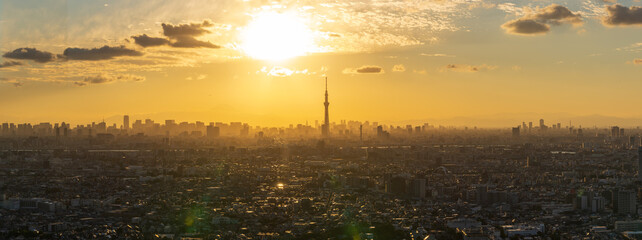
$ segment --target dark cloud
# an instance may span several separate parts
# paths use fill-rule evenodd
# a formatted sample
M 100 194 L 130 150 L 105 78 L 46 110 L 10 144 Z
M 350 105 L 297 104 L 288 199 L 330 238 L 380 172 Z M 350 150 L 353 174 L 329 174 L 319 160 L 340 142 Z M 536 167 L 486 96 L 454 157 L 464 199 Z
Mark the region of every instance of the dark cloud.
M 582 23 L 581 15 L 572 13 L 569 9 L 563 6 L 555 4 L 553 4 L 539 10 L 536 14 L 530 17 L 530 19 L 555 24 L 560 24 L 566 22 L 574 24 L 578 24 Z
M 178 48 L 198 48 L 202 47 L 207 48 L 220 48 L 220 46 L 207 41 L 202 41 L 194 38 L 210 32 L 206 27 L 213 27 L 212 23 L 208 21 L 204 21 L 203 23 L 195 23 L 174 25 L 165 23 L 161 25 L 163 29 L 163 35 L 168 38 L 149 37 L 145 34 L 137 36 L 133 36 L 135 43 L 143 47 L 149 47 L 167 45 Z
M 384 71 L 382 67 L 378 66 L 362 66 L 358 68 L 347 68 L 343 70 L 343 73 L 346 74 L 365 74 L 370 73 L 375 74 L 384 73 Z
M 550 31 L 550 24 L 555 25 L 560 25 L 564 23 L 569 23 L 575 25 L 581 25 L 583 22 L 581 15 L 572 12 L 566 7 L 556 4 L 552 4 L 546 7 L 538 9 L 533 13 L 529 14 L 518 19 L 512 20 L 505 23 L 500 27 L 504 28 L 509 34 L 528 35 L 544 34 Z
M 133 40 L 134 38 L 135 43 L 143 47 L 151 47 L 156 46 L 167 45 L 170 43 L 168 39 L 162 38 L 150 37 L 145 34 L 141 34 L 143 35 L 136 36 L 132 36 Z
M 87 76 L 81 81 L 74 82 L 75 85 L 80 86 L 85 86 L 91 84 L 106 84 L 116 82 L 140 82 L 145 80 L 145 77 L 127 74 L 114 76 L 102 74 L 98 74 L 94 76 Z
M 106 60 L 121 56 L 140 56 L 143 54 L 141 52 L 131 49 L 126 48 L 123 46 L 114 47 L 104 46 L 100 48 L 87 49 L 85 48 L 68 48 L 64 50 L 63 55 L 66 59 L 75 60 L 88 60 L 92 61 L 101 60 Z
M 208 27 L 212 27 L 214 25 L 207 20 L 202 23 L 197 23 L 183 24 L 175 25 L 163 23 L 162 26 L 164 35 L 171 38 L 185 36 L 198 36 L 211 32 L 204 28 Z
M 5 61 L 7 62 L 0 63 L 0 68 L 8 67 L 13 66 L 22 65 L 22 63 L 17 61 Z
M 40 63 L 44 63 L 49 62 L 55 60 L 55 55 L 49 52 L 43 51 L 38 50 L 34 48 L 18 48 L 13 51 L 5 53 L 2 57 L 15 59 L 32 60 Z
M 608 15 L 603 20 L 603 24 L 609 26 L 632 25 L 642 25 L 642 7 L 635 7 L 637 6 L 628 7 L 617 4 L 613 5 L 607 7 L 607 11 Z
M 177 37 L 174 42 L 171 43 L 171 46 L 179 48 L 196 48 L 200 47 L 211 48 L 220 48 L 220 46 L 213 44 L 212 43 L 198 40 L 192 37 Z
M 382 70 L 382 68 L 378 66 L 366 66 L 356 69 L 356 72 L 359 73 L 380 73 Z
M 547 33 L 551 28 L 546 24 L 531 20 L 516 19 L 508 22 L 501 26 L 509 33 L 514 34 L 528 35 L 537 34 L 542 34 Z
M 98 84 L 109 83 L 113 82 L 116 79 L 102 75 L 97 75 L 95 76 L 91 76 L 85 77 L 83 82 L 86 83 Z

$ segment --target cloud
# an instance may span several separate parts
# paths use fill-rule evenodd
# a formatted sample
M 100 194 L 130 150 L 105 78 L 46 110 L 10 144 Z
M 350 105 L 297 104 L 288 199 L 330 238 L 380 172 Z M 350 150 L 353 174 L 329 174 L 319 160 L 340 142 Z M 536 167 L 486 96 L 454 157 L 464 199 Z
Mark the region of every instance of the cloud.
M 276 66 L 277 67 L 273 67 L 268 73 L 269 76 L 282 77 L 284 77 L 292 75 L 294 72 L 294 71 L 287 68 Z
M 444 54 L 440 53 L 435 53 L 431 54 L 427 53 L 422 53 L 418 54 L 421 56 L 436 57 L 455 57 L 455 55 Z
M 637 58 L 633 60 L 632 63 L 636 65 L 642 65 L 642 59 L 637 59 Z
M 280 66 L 276 66 L 272 67 L 268 72 L 268 68 L 269 67 L 265 66 L 260 69 L 260 70 L 256 72 L 257 74 L 262 73 L 266 73 L 266 75 L 276 77 L 286 77 L 291 76 L 295 74 L 300 74 L 305 75 L 316 74 L 316 72 L 311 72 L 307 69 L 299 70 L 294 70 L 284 67 Z
M 0 83 L 4 83 L 11 84 L 15 87 L 19 87 L 23 86 L 23 83 L 14 79 L 12 79 L 4 78 L 0 77 Z
M 205 28 L 214 26 L 211 22 L 206 20 L 201 23 L 195 23 L 174 25 L 170 24 L 163 23 L 162 26 L 164 35 L 172 40 L 170 44 L 171 46 L 179 48 L 196 48 L 200 47 L 211 48 L 220 48 L 220 46 L 211 43 L 207 41 L 201 41 L 194 38 L 211 32 Z
M 508 33 L 522 35 L 546 34 L 550 29 L 550 28 L 547 24 L 541 23 L 534 20 L 526 19 L 517 19 L 508 22 L 502 25 L 502 26 Z
M 206 20 L 202 23 L 197 23 L 183 24 L 175 25 L 163 23 L 162 26 L 164 35 L 171 38 L 175 37 L 188 36 L 198 36 L 211 32 L 204 28 L 208 27 L 212 27 L 214 25 L 210 22 Z
M 206 78 L 208 76 L 204 74 L 199 74 L 201 75 L 197 75 L 196 77 L 189 76 L 185 79 L 188 80 L 194 80 L 194 79 L 198 80 L 202 80 Z
M 609 6 L 608 5 L 606 9 L 608 14 L 602 21 L 603 24 L 609 26 L 615 26 L 638 25 L 642 25 L 642 7 L 635 7 L 637 6 L 628 7 L 617 4 Z
M 577 26 L 583 24 L 582 18 L 580 14 L 571 12 L 568 8 L 557 4 L 552 4 L 543 8 L 538 8 L 520 18 L 509 21 L 500 26 L 505 29 L 507 33 L 519 35 L 531 35 L 544 34 L 550 31 L 550 25 L 559 25 L 567 23 Z
M 442 71 L 466 72 L 472 73 L 481 71 L 486 70 L 494 70 L 498 68 L 497 66 L 483 64 L 481 65 L 477 65 L 457 64 L 447 64 Z
M 98 74 L 91 76 L 87 76 L 81 81 L 74 82 L 75 85 L 80 86 L 85 86 L 91 84 L 106 84 L 116 82 L 140 82 L 145 80 L 145 77 L 127 74 L 117 75 L 114 76 L 105 74 Z
M 399 65 L 394 65 L 392 69 L 393 72 L 405 72 L 406 70 L 405 66 L 402 64 L 397 64 Z
M 32 60 L 40 63 L 44 63 L 49 62 L 55 60 L 55 55 L 49 52 L 43 51 L 38 50 L 34 48 L 18 48 L 13 51 L 5 53 L 2 57 L 15 59 Z
M 22 63 L 17 61 L 5 61 L 7 62 L 0 63 L 0 68 L 8 67 L 13 66 L 22 65 Z
M 89 49 L 85 48 L 68 48 L 64 50 L 63 55 L 66 59 L 75 60 L 86 60 L 93 61 L 102 60 L 106 60 L 122 56 L 140 56 L 144 54 L 136 50 L 126 48 L 123 46 L 114 47 L 110 47 L 105 45 L 104 47 L 98 48 Z
M 205 28 L 212 27 L 212 23 L 206 20 L 202 23 L 196 23 L 173 25 L 174 24 L 162 23 L 161 25 L 163 29 L 163 35 L 167 38 L 155 37 L 151 37 L 144 34 L 131 37 L 134 39 L 135 43 L 143 47 L 150 47 L 167 45 L 178 48 L 198 48 L 202 47 L 207 48 L 221 48 L 221 46 L 212 43 L 208 41 L 202 41 L 194 38 L 211 32 Z
M 382 67 L 378 66 L 362 66 L 358 68 L 347 68 L 343 70 L 343 73 L 346 74 L 379 74 L 384 73 L 384 71 Z
M 560 5 L 552 4 L 544 8 L 539 9 L 535 15 L 531 16 L 531 19 L 537 20 L 549 23 L 556 24 L 568 23 L 575 24 L 582 24 L 582 19 L 579 14 L 575 14 L 565 7 Z
M 171 43 L 171 46 L 179 48 L 196 48 L 200 47 L 211 48 L 220 48 L 220 46 L 218 45 L 212 44 L 211 42 L 201 41 L 189 36 L 180 36 L 182 37 L 175 38 L 175 41 Z
M 132 36 L 133 40 L 134 38 L 135 43 L 143 47 L 149 47 L 167 45 L 171 42 L 170 41 L 164 38 L 149 37 L 148 35 L 144 34 L 137 36 Z

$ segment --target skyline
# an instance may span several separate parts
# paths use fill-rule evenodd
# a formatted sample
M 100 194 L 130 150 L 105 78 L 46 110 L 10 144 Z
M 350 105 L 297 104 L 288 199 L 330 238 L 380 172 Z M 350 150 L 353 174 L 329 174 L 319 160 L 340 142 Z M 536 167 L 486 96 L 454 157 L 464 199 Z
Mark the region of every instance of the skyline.
M 642 127 L 639 123 L 642 122 L 641 118 L 621 118 L 599 115 L 579 116 L 567 115 L 561 114 L 559 118 L 551 117 L 555 114 L 544 115 L 532 113 L 525 113 L 523 114 L 517 114 L 512 118 L 505 118 L 506 114 L 500 114 L 481 116 L 479 118 L 465 117 L 457 117 L 445 119 L 419 119 L 408 121 L 388 121 L 361 119 L 338 119 L 334 121 L 329 121 L 330 125 L 340 125 L 344 122 L 376 123 L 387 126 L 399 126 L 404 127 L 408 125 L 418 126 L 428 124 L 435 127 L 457 128 L 509 129 L 513 127 L 529 123 L 538 124 L 539 120 L 544 120 L 546 124 L 555 124 L 560 123 L 565 128 L 571 126 L 575 128 L 581 127 L 585 129 L 591 129 L 596 128 L 603 129 L 617 126 L 625 128 L 638 128 Z M 320 120 L 309 120 L 302 122 L 293 122 L 281 125 L 260 124 L 262 123 L 244 121 L 240 119 L 234 120 L 207 119 L 185 120 L 185 118 L 161 117 L 149 117 L 158 115 L 150 114 L 142 115 L 115 115 L 104 118 L 99 118 L 83 122 L 78 122 L 63 120 L 26 121 L 22 122 L 17 122 L 5 121 L 2 123 L 15 124 L 28 124 L 35 125 L 43 123 L 55 124 L 60 123 L 64 123 L 74 126 L 78 125 L 83 126 L 93 123 L 106 123 L 108 127 L 116 124 L 120 128 L 123 124 L 123 117 L 127 116 L 133 121 L 139 120 L 142 121 L 150 120 L 154 122 L 161 123 L 168 121 L 173 121 L 177 123 L 183 122 L 192 124 L 198 122 L 207 124 L 212 123 L 240 123 L 263 128 L 286 128 L 290 126 L 314 126 L 318 122 L 319 134 L 322 134 L 323 130 L 324 121 Z
M 563 122 L 578 116 L 600 115 L 626 119 L 619 122 L 594 124 L 627 125 L 642 115 L 631 112 L 631 107 L 642 102 L 635 97 L 642 84 L 637 80 L 642 72 L 640 28 L 640 2 L 590 0 L 565 3 L 552 1 L 443 1 L 411 2 L 381 1 L 374 4 L 363 2 L 226 2 L 214 5 L 195 0 L 185 4 L 168 1 L 153 4 L 118 1 L 61 1 L 3 1 L 0 5 L 0 104 L 3 108 L 0 119 L 11 122 L 67 121 L 85 122 L 126 113 L 132 116 L 157 115 L 152 119 L 239 121 L 276 126 L 320 120 L 319 93 L 326 75 L 333 80 L 333 118 L 405 123 L 430 120 L 441 121 L 454 120 L 453 125 L 474 125 L 474 119 L 482 120 L 501 115 L 497 120 L 511 118 L 520 119 L 512 126 L 527 113 Z

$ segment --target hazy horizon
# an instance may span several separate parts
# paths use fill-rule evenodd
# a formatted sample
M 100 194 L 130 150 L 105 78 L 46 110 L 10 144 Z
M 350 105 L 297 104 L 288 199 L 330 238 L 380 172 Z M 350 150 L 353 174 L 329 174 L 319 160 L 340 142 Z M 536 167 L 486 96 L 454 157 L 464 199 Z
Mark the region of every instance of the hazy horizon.
M 530 113 L 505 113 L 498 114 L 471 116 L 461 116 L 442 118 L 428 118 L 404 120 L 366 119 L 335 118 L 330 121 L 338 124 L 342 121 L 378 122 L 379 124 L 404 126 L 410 124 L 410 125 L 419 126 L 427 123 L 435 126 L 456 127 L 503 128 L 508 128 L 527 123 L 532 122 L 534 126 L 539 126 L 539 119 L 544 119 L 546 125 L 550 126 L 554 124 L 560 123 L 562 127 L 567 127 L 570 123 L 575 129 L 581 126 L 584 128 L 592 128 L 596 127 L 601 128 L 616 126 L 627 128 L 634 128 L 642 126 L 642 117 L 622 117 L 606 116 L 597 114 L 589 115 L 576 115 L 565 113 L 550 113 L 546 114 Z M 253 126 L 270 127 L 286 127 L 290 125 L 305 124 L 306 120 L 279 124 L 280 120 L 275 122 L 261 121 L 271 117 L 259 117 L 258 120 L 248 120 L 243 118 L 233 119 L 214 119 L 198 116 L 206 116 L 208 113 L 149 113 L 147 114 L 128 114 L 131 124 L 136 120 L 141 120 L 150 119 L 157 123 L 164 124 L 165 120 L 174 120 L 178 123 L 183 122 L 188 122 L 192 123 L 198 121 L 203 122 L 207 124 L 211 122 L 221 122 L 225 123 L 234 122 L 238 122 L 247 123 Z M 3 122 L 18 123 L 28 123 L 35 124 L 44 122 L 57 123 L 64 122 L 74 126 L 80 124 L 82 125 L 94 122 L 98 123 L 103 121 L 103 117 L 94 118 L 81 121 L 71 121 L 63 119 L 57 119 L 9 120 L 10 118 L 2 116 Z M 123 114 L 105 116 L 104 121 L 109 125 L 116 124 L 120 127 L 123 122 Z M 310 119 L 306 121 L 311 126 L 315 126 L 315 120 L 321 125 L 324 123 L 322 119 Z M 184 116 L 192 116 L 192 118 L 188 118 Z

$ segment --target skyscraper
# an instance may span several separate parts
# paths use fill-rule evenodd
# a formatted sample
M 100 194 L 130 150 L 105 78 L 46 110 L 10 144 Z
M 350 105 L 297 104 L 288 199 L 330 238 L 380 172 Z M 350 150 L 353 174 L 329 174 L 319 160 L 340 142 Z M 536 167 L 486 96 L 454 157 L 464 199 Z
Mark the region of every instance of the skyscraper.
M 324 104 L 325 108 L 325 114 L 324 123 L 322 127 L 322 134 L 324 138 L 329 137 L 329 115 L 328 108 L 329 104 L 328 99 L 327 80 L 327 76 L 325 79 L 325 100 Z
M 128 115 L 124 115 L 123 120 L 123 129 L 125 130 L 129 130 L 130 125 L 129 124 L 129 117 Z
M 642 147 L 638 147 L 638 181 L 641 181 L 642 183 Z

